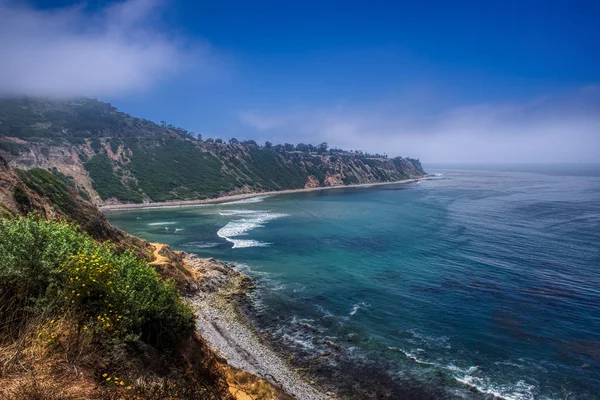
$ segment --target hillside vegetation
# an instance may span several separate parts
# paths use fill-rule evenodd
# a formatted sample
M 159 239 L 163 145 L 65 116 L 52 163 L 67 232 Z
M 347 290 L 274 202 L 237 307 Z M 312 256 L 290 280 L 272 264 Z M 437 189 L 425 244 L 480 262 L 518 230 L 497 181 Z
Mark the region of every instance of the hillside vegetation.
M 38 167 L 53 171 L 59 176 L 70 177 L 72 187 L 97 204 L 108 202 L 130 202 L 199 199 L 227 194 L 393 181 L 424 176 L 424 172 L 418 160 L 400 157 L 389 159 L 383 155 L 375 155 L 331 149 L 324 143 L 318 146 L 303 144 L 259 145 L 253 141 L 240 141 L 233 139 L 227 142 L 205 138 L 165 123 L 161 125 L 120 112 L 109 104 L 94 100 L 53 101 L 21 98 L 0 100 L 0 154 L 11 166 L 26 169 Z
M 25 400 L 44 399 L 56 400 L 95 399 L 103 400 L 214 399 L 288 399 L 281 390 L 262 379 L 230 367 L 212 351 L 194 329 L 192 311 L 180 296 L 195 294 L 202 277 L 182 263 L 183 255 L 170 251 L 167 246 L 156 247 L 142 240 L 128 235 L 110 225 L 98 209 L 82 198 L 69 179 L 43 169 L 13 170 L 0 158 L 0 398 Z

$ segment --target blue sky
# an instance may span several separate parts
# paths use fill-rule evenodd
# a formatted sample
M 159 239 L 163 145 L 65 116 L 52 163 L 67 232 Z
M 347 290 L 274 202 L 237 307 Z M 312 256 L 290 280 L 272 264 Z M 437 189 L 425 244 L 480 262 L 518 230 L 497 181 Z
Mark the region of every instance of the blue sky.
M 0 61 L 0 73 L 8 68 L 11 83 L 0 87 L 0 93 L 58 96 L 86 95 L 109 101 L 124 111 L 156 121 L 163 120 L 210 137 L 317 143 L 325 140 L 331 145 L 419 157 L 428 162 L 480 161 L 598 161 L 600 145 L 600 3 L 588 1 L 478 1 L 465 2 L 335 1 L 269 2 L 128 0 L 124 2 L 89 1 L 85 4 L 64 1 L 0 2 L 0 22 L 13 23 L 0 31 L 0 39 L 14 44 L 16 65 Z

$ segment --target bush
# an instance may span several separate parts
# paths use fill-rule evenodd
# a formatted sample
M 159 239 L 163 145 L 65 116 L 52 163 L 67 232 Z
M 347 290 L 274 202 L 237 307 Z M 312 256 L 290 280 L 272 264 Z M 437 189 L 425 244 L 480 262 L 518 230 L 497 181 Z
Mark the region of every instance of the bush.
M 113 197 L 127 201 L 141 202 L 142 198 L 140 194 L 136 192 L 131 188 L 124 185 L 122 181 L 117 177 L 113 171 L 113 166 L 110 159 L 104 154 L 100 154 L 92 157 L 86 161 L 84 165 L 92 180 L 93 186 L 103 200 Z
M 17 334 L 30 318 L 41 316 L 49 318 L 70 313 L 78 316 L 78 323 L 82 328 L 118 341 L 141 340 L 158 348 L 168 348 L 182 335 L 189 332 L 193 325 L 192 312 L 180 299 L 172 284 L 161 279 L 153 268 L 130 253 L 117 254 L 110 244 L 98 244 L 71 224 L 27 218 L 0 221 L 0 316 L 0 331 L 4 334 Z

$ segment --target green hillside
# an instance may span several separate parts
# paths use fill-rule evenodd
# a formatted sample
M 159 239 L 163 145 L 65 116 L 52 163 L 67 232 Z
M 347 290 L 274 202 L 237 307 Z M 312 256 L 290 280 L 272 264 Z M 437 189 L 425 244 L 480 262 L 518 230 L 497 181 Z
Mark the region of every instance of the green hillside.
M 383 182 L 419 177 L 425 174 L 418 160 L 399 157 L 390 160 L 385 156 L 330 149 L 324 143 L 318 146 L 307 144 L 259 145 L 253 141 L 240 142 L 234 139 L 227 142 L 199 137 L 185 130 L 165 123 L 161 125 L 120 112 L 110 104 L 88 99 L 60 101 L 21 98 L 0 100 L 0 154 L 12 166 L 26 169 L 36 167 L 55 171 L 74 180 L 75 187 L 98 204 L 104 202 L 130 202 L 199 199 L 234 193 L 267 191 L 311 187 Z

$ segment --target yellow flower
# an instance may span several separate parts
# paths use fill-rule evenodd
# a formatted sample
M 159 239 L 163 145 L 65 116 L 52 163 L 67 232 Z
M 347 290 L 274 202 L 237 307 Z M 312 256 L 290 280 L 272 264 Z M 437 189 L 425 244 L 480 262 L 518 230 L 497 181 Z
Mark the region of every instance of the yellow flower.
M 123 386 L 124 384 L 123 380 L 122 382 L 121 380 L 120 385 Z
M 110 381 L 111 379 L 109 376 L 106 380 L 106 381 Z
M 107 377 L 107 373 L 104 373 L 102 376 L 106 378 Z

